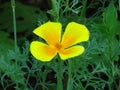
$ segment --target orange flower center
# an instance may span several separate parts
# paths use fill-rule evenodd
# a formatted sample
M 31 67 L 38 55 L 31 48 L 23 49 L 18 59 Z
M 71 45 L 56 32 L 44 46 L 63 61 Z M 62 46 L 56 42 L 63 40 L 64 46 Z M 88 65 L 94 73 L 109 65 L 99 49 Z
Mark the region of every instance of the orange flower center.
M 55 46 L 57 50 L 60 50 L 62 47 L 62 45 L 58 43 L 55 45 Z

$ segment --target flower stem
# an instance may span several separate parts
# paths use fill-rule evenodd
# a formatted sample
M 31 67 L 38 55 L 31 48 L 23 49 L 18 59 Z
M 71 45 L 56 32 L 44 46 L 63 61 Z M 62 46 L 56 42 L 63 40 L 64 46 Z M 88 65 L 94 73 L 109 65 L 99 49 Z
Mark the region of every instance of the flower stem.
M 52 6 L 52 11 L 54 11 L 50 14 L 53 16 L 54 21 L 59 21 L 59 13 L 60 9 L 59 11 L 60 7 L 60 0 L 51 0 Z
M 62 65 L 63 63 L 61 59 L 58 59 L 59 63 L 58 61 L 58 65 L 57 78 L 57 90 L 63 90 L 62 79 L 62 74 L 63 76 L 62 69 Z
M 72 64 L 71 60 L 68 60 L 69 67 L 68 68 L 68 79 L 67 86 L 67 90 L 73 90 L 70 88 L 72 88 L 71 84 L 72 86 L 71 78 L 72 80 Z
M 85 18 L 85 14 L 86 10 L 87 0 L 82 0 L 83 6 L 81 12 L 80 18 L 83 19 L 81 18 Z
M 118 9 L 120 13 L 120 0 L 118 2 Z
M 17 50 L 17 40 L 16 27 L 16 21 L 15 8 L 15 0 L 11 0 L 12 11 L 13 17 L 13 21 L 14 33 L 14 43 L 15 53 Z

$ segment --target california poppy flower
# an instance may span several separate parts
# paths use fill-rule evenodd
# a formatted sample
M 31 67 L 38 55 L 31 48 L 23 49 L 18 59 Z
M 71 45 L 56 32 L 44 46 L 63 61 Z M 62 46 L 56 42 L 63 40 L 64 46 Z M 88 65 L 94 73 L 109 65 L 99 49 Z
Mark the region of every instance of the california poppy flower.
M 32 55 L 37 59 L 41 61 L 51 61 L 56 55 L 58 53 L 61 59 L 64 60 L 77 56 L 83 53 L 84 51 L 84 47 L 79 45 L 75 45 L 81 42 L 86 41 L 89 39 L 89 32 L 87 28 L 83 25 L 73 22 L 70 22 L 67 26 L 64 33 L 63 34 L 64 35 L 60 35 L 62 34 L 62 26 L 59 22 L 48 22 L 44 24 L 39 26 L 40 27 L 36 28 L 33 32 L 34 33 L 45 40 L 47 42 L 45 43 L 38 41 L 33 41 L 30 45 L 30 50 Z

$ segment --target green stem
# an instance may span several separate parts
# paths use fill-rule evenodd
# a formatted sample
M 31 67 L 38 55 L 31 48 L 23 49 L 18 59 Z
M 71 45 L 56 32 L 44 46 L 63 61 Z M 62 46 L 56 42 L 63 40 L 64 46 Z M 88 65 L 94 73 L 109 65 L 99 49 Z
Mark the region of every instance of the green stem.
M 62 72 L 62 63 L 63 63 L 61 59 L 58 59 L 59 62 L 57 62 L 58 64 L 58 71 L 56 71 L 57 75 L 57 90 L 63 90 L 62 77 L 63 73 Z
M 67 90 L 73 90 L 71 89 L 72 87 L 71 88 L 72 82 L 71 83 L 72 76 L 72 64 L 71 60 L 68 60 L 69 67 L 68 68 L 68 79 L 67 86 Z
M 59 11 L 60 7 L 60 0 L 56 1 L 58 0 L 51 0 L 52 6 L 52 10 L 53 12 L 52 13 L 54 21 L 59 21 L 59 13 L 60 9 Z
M 118 9 L 120 13 L 120 0 L 119 0 L 118 5 Z
M 83 1 L 83 5 L 80 16 L 80 19 L 85 18 L 85 17 L 86 8 L 87 0 L 83 0 L 82 3 Z
M 17 40 L 16 27 L 16 20 L 15 7 L 15 0 L 11 0 L 12 11 L 13 15 L 13 21 L 14 33 L 14 46 L 16 52 L 17 50 Z
M 43 84 L 45 84 L 46 76 L 46 74 L 43 78 Z M 45 88 L 46 87 L 42 86 L 42 90 L 45 90 Z
M 42 76 L 43 82 L 43 84 L 45 84 L 46 78 L 48 73 L 49 73 L 47 68 L 45 68 L 45 71 L 43 73 L 43 78 Z M 45 90 L 45 86 L 42 86 L 42 90 Z

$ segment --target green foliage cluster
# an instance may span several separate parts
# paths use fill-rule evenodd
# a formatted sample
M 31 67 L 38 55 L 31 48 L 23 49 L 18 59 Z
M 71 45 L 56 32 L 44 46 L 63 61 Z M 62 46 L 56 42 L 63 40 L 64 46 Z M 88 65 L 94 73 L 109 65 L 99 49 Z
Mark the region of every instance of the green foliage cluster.
M 118 20 L 118 16 L 117 11 L 120 12 L 120 2 L 115 3 L 114 0 L 111 0 L 107 3 L 106 0 L 76 0 L 49 0 L 51 9 L 46 11 L 46 10 L 42 11 L 36 7 L 30 6 L 23 4 L 16 0 L 15 10 L 16 10 L 17 33 L 17 37 L 18 47 L 14 51 L 13 28 L 13 21 L 11 4 L 10 2 L 0 3 L 0 61 L 0 90 L 120 90 L 120 28 L 119 30 L 120 25 L 120 21 Z M 90 40 L 87 42 L 81 43 L 86 49 L 83 55 L 73 58 L 69 60 L 63 61 L 56 57 L 50 62 L 44 63 L 35 59 L 29 52 L 29 46 L 32 39 L 37 38 L 32 35 L 33 29 L 37 27 L 37 24 L 41 24 L 49 20 L 62 22 L 64 28 L 69 21 L 73 21 L 84 24 L 87 26 L 90 31 Z M 92 15 L 87 15 L 90 8 Z M 96 8 L 96 12 L 91 11 Z M 41 2 L 41 0 L 36 0 L 37 2 Z

